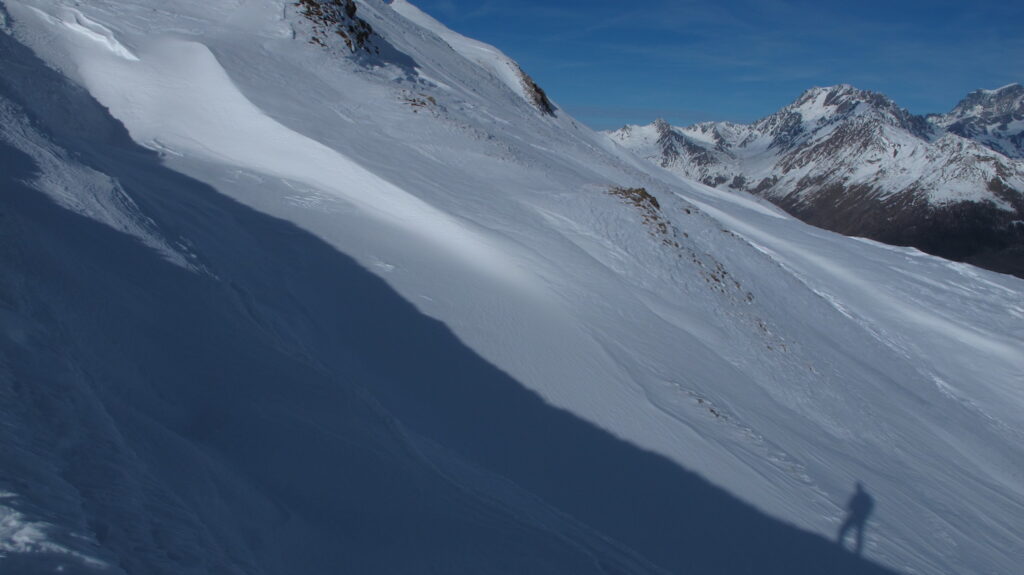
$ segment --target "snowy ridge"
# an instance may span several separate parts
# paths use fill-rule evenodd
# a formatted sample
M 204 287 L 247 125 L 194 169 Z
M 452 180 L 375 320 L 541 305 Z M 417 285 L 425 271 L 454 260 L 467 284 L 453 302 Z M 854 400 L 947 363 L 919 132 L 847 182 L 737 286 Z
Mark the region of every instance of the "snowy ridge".
M 546 95 L 520 67 L 517 63 L 492 46 L 466 37 L 449 29 L 405 0 L 395 0 L 390 3 L 391 8 L 412 22 L 439 36 L 454 50 L 464 57 L 492 73 L 503 83 L 525 100 L 531 102 L 543 112 L 550 115 L 554 113 L 555 108 Z
M 70 0 L 5 0 L 17 38 L 0 37 L 0 97 L 12 116 L 51 143 L 54 171 L 75 174 L 75 162 L 119 185 L 134 207 L 138 230 L 111 226 L 102 213 L 50 201 L 29 139 L 9 137 L 0 148 L 4 186 L 0 292 L 0 490 L 13 495 L 2 503 L 19 525 L 48 525 L 40 539 L 74 553 L 56 557 L 37 545 L 0 556 L 0 567 L 37 573 L 63 566 L 87 573 L 470 573 L 758 573 L 1012 572 L 1020 542 L 1014 527 L 1024 508 L 1020 476 L 1024 360 L 1016 352 L 1024 335 L 1024 284 L 1014 278 L 808 227 L 761 200 L 682 180 L 639 159 L 561 113 L 548 116 L 518 90 L 492 47 L 473 51 L 405 2 L 359 1 L 358 14 L 394 53 L 353 55 L 340 36 L 310 44 L 297 6 L 276 1 L 98 0 L 73 7 L 137 61 L 67 25 Z M 860 480 L 878 502 L 868 527 L 865 562 L 833 543 L 854 482 Z M 738 125 L 699 127 L 714 154 L 767 148 L 780 139 L 751 137 Z M 190 267 L 175 265 L 140 233 L 188 247 Z M 780 118 L 777 133 L 802 142 L 805 127 Z M 635 128 L 653 142 L 671 134 L 662 128 Z M 91 191 L 67 185 L 66 194 L 78 201 Z M 832 105 L 817 95 L 806 112 Z M 813 125 L 839 131 L 823 114 Z
M 841 85 L 808 90 L 789 106 L 749 126 L 721 123 L 705 123 L 680 129 L 659 121 L 647 127 L 629 126 L 609 134 L 614 141 L 673 172 L 724 190 L 748 191 L 766 198 L 806 221 L 845 234 L 869 237 L 897 245 L 914 245 L 930 253 L 970 261 L 1008 273 L 1024 274 L 1024 261 L 1019 254 L 1024 238 L 1012 223 L 1024 213 L 1024 163 L 1007 155 L 978 122 L 999 113 L 1004 128 L 1020 105 L 1013 88 L 1005 88 L 986 97 L 977 92 L 947 117 L 915 117 L 883 95 Z M 941 235 L 957 238 L 947 242 Z M 919 231 L 907 232 L 908 225 Z
M 834 185 L 870 187 L 877 195 L 894 196 L 915 188 L 922 200 L 937 206 L 964 201 L 992 201 L 1007 211 L 1013 208 L 1003 199 L 991 193 L 987 186 L 992 179 L 1003 179 L 1012 189 L 1024 189 L 1024 169 L 1021 164 L 954 134 L 934 134 L 932 125 L 923 118 L 912 116 L 885 96 L 843 85 L 826 88 L 813 88 L 779 112 L 748 126 L 725 123 L 705 123 L 679 129 L 658 121 L 647 127 L 629 126 L 609 134 L 614 140 L 673 170 L 713 186 L 754 191 L 772 198 L 793 195 L 806 195 Z

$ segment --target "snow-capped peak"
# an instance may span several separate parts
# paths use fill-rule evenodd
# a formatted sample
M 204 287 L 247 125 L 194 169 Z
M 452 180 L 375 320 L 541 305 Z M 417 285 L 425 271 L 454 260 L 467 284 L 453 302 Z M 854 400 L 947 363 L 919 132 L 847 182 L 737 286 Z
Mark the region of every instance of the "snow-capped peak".
M 970 93 L 947 114 L 930 116 L 928 121 L 952 133 L 975 140 L 1010 157 L 1024 158 L 1024 85 L 1012 83 L 995 90 L 978 90 Z
M 948 125 L 956 121 L 971 117 L 976 117 L 989 119 L 1005 116 L 1010 116 L 1016 119 L 1024 118 L 1024 85 L 1013 83 L 995 90 L 977 90 L 969 94 L 955 106 L 951 112 L 940 117 L 935 121 Z
M 800 114 L 804 130 L 812 129 L 818 125 L 856 116 L 869 116 L 874 120 L 907 130 L 922 137 L 927 135 L 929 128 L 928 123 L 900 107 L 886 95 L 876 92 L 859 89 L 846 83 L 833 86 L 812 88 L 806 91 L 794 102 L 779 112 L 762 121 L 768 124 L 778 123 L 790 126 L 793 122 L 780 122 L 779 117 L 785 118 L 792 114 Z
M 1024 86 L 1022 86 L 1017 82 L 1011 82 L 1011 83 L 992 90 L 981 89 L 974 92 L 983 94 L 987 96 L 998 97 L 1020 97 L 1024 92 Z
M 747 127 L 713 122 L 678 129 L 657 121 L 650 129 L 657 135 L 652 140 L 645 130 L 611 132 L 612 138 L 658 164 L 717 188 L 747 190 L 764 196 L 809 221 L 840 232 L 911 245 L 952 257 L 969 257 L 965 252 L 953 252 L 933 238 L 939 231 L 920 232 L 920 238 L 907 231 L 923 228 L 909 225 L 912 213 L 925 217 L 920 210 L 977 209 L 986 212 L 973 220 L 989 222 L 992 246 L 1018 245 L 1016 221 L 1023 218 L 1024 164 L 1007 156 L 1019 155 L 1024 115 L 1020 114 L 1024 88 L 1016 84 L 993 91 L 974 91 L 947 117 L 927 118 L 911 114 L 885 95 L 843 84 L 809 89 L 787 107 Z M 989 256 L 986 263 L 1004 271 L 1019 273 L 1010 249 L 1005 258 Z M 964 239 L 968 245 L 988 245 L 977 239 Z M 952 236 L 955 225 L 949 224 L 943 232 Z

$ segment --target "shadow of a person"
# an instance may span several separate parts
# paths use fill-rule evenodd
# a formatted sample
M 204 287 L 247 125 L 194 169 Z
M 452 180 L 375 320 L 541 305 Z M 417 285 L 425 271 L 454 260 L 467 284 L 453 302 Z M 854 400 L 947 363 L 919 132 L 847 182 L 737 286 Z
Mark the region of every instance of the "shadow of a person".
M 866 492 L 862 483 L 858 481 L 856 485 L 856 491 L 849 500 L 846 507 L 848 513 L 846 518 L 839 530 L 837 540 L 840 547 L 845 547 L 845 538 L 851 529 L 855 530 L 855 545 L 854 552 L 858 555 L 862 555 L 863 549 L 865 524 L 874 507 L 874 498 Z

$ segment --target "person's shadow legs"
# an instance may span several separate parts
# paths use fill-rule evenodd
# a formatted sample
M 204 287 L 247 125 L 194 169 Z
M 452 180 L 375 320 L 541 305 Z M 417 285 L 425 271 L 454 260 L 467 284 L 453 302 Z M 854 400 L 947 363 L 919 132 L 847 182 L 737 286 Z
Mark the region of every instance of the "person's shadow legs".
M 857 482 L 855 492 L 846 505 L 848 514 L 838 532 L 837 541 L 841 547 L 845 547 L 845 540 L 848 533 L 851 529 L 855 529 L 855 536 L 854 551 L 858 556 L 863 554 L 864 540 L 864 534 L 867 520 L 874 508 L 874 498 L 867 493 L 862 483 Z

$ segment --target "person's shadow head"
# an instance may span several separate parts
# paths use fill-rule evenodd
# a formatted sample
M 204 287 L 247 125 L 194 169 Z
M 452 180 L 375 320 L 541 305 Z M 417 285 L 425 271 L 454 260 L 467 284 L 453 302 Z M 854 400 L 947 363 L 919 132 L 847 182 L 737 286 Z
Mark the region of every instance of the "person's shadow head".
M 840 546 L 845 547 L 845 540 L 848 533 L 852 530 L 855 536 L 854 551 L 857 555 L 862 555 L 864 543 L 864 533 L 867 521 L 874 508 L 875 503 L 874 499 L 866 490 L 862 482 L 858 481 L 856 485 L 856 489 L 846 505 L 847 515 L 838 532 L 837 542 Z

